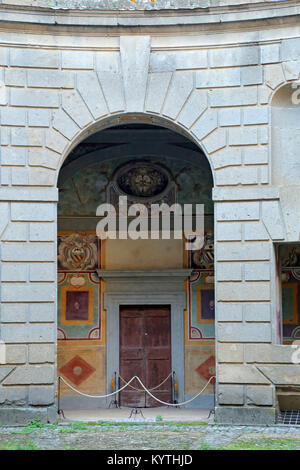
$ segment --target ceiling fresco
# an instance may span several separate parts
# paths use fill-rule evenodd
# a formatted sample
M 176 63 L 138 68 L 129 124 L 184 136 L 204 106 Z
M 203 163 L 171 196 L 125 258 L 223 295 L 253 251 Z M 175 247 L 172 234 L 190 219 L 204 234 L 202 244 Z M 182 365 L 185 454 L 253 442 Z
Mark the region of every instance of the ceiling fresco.
M 175 188 L 172 193 L 174 200 L 169 202 L 177 202 L 181 204 L 205 204 L 205 214 L 213 214 L 213 204 L 211 199 L 212 181 L 210 169 L 206 161 L 201 165 L 195 165 L 183 159 L 143 155 L 139 158 L 126 157 L 107 160 L 91 164 L 82 168 L 64 181 L 60 187 L 60 194 L 58 216 L 95 216 L 98 205 L 109 201 L 110 197 L 109 192 L 112 184 L 117 181 L 116 190 L 124 188 L 119 194 L 125 194 L 127 190 L 129 196 L 137 195 L 137 202 L 141 202 L 141 197 L 144 191 L 146 196 L 155 194 L 160 195 L 167 186 Z M 115 179 L 116 174 L 122 175 L 123 179 Z M 155 202 L 164 201 L 158 197 Z M 154 192 L 151 194 L 151 184 Z M 122 173 L 122 168 L 127 171 Z

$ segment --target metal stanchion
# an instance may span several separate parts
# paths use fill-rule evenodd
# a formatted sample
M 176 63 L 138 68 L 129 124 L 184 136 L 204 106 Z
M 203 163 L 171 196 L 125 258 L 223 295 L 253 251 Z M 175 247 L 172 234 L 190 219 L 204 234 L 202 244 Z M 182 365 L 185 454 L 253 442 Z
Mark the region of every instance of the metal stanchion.
M 172 378 L 174 390 L 173 395 L 174 393 L 174 399 L 173 403 L 176 404 L 178 404 L 178 399 L 177 401 L 178 395 L 178 383 L 176 373 L 177 372 L 173 371 L 172 376 Z M 179 407 L 179 404 L 178 406 L 175 407 Z
M 117 386 L 117 374 L 115 371 L 113 375 L 115 377 L 113 378 L 112 379 L 111 384 L 111 388 L 114 392 L 118 389 Z M 109 405 L 109 409 L 112 406 L 116 406 L 114 407 L 118 408 L 120 407 L 118 401 L 117 396 L 116 394 L 114 400 L 111 400 L 111 401 Z
M 64 413 L 62 409 L 60 408 L 60 404 L 61 388 L 61 378 L 59 375 L 58 380 L 58 388 L 57 392 L 58 406 L 58 415 L 63 417 L 64 420 L 65 418 Z
M 215 391 L 216 393 L 215 380 L 213 383 L 213 387 L 214 401 L 214 405 L 213 409 L 210 410 L 208 417 L 209 420 L 210 416 L 215 415 L 215 405 L 216 399 L 216 395 Z
M 174 371 L 171 376 L 171 403 L 173 404 L 175 403 L 175 399 L 174 384 Z

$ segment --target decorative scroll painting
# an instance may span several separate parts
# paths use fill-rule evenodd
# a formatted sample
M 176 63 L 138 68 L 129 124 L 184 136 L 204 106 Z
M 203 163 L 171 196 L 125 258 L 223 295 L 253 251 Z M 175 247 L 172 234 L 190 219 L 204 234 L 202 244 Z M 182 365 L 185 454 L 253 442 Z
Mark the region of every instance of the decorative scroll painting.
M 214 240 L 213 231 L 206 219 L 206 228 L 203 247 L 197 251 L 190 251 L 189 254 L 188 266 L 193 268 L 192 274 L 189 280 L 186 284 L 188 309 L 188 341 L 193 342 L 200 340 L 214 340 L 215 336 L 215 296 L 214 273 Z
M 87 232 L 78 232 L 74 233 L 66 232 L 60 232 L 58 235 L 58 339 L 63 340 L 75 340 L 94 339 L 101 340 L 102 336 L 101 293 L 101 283 L 95 271 L 100 265 L 100 241 L 94 234 Z
M 215 339 L 215 311 L 214 288 L 214 272 L 212 271 L 208 272 L 194 271 L 188 283 L 187 289 L 188 289 L 187 295 L 188 305 L 188 340 L 192 341 L 206 339 Z

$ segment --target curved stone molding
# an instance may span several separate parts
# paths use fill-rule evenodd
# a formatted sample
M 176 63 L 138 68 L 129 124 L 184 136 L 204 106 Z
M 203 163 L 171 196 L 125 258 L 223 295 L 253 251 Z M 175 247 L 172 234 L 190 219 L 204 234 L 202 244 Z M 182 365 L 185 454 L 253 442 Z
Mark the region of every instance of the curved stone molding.
M 137 0 L 133 2 L 129 0 L 119 0 L 113 3 L 109 0 L 58 0 L 52 5 L 46 0 L 13 0 L 3 0 L 0 9 L 0 20 L 22 22 L 37 23 L 36 16 L 39 15 L 39 24 L 66 25 L 82 25 L 110 27 L 126 27 L 157 26 L 156 18 L 158 14 L 162 16 L 159 26 L 189 25 L 200 24 L 205 25 L 209 24 L 218 25 L 222 30 L 226 24 L 239 21 L 247 23 L 252 20 L 255 24 L 258 19 L 270 21 L 276 21 L 278 17 L 288 17 L 299 14 L 299 6 L 290 0 L 274 0 L 270 2 L 266 0 L 242 1 L 228 0 L 220 4 L 219 0 Z M 146 10 L 151 11 L 153 15 L 146 16 L 135 14 Z M 114 11 L 118 11 L 118 18 L 110 13 Z M 193 10 L 193 16 L 190 15 L 190 10 Z M 94 11 L 92 16 L 89 10 Z M 168 14 L 171 9 L 172 15 Z

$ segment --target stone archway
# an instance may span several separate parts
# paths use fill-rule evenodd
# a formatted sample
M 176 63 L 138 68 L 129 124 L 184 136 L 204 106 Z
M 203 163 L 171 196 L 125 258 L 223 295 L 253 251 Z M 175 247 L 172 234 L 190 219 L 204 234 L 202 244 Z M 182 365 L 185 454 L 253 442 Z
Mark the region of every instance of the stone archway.
M 109 271 L 103 271 L 102 277 L 105 282 L 104 307 L 106 311 L 105 322 L 107 334 L 104 343 L 106 354 L 106 392 L 110 392 L 110 384 L 114 371 L 119 370 L 119 321 L 118 317 L 120 305 L 132 304 L 151 305 L 167 304 L 171 306 L 172 366 L 177 374 L 179 386 L 178 391 L 179 402 L 189 398 L 201 387 L 206 384 L 206 379 L 202 377 L 202 368 L 199 373 L 191 366 L 188 384 L 185 392 L 185 349 L 189 349 L 187 363 L 192 360 L 197 368 L 209 358 L 214 360 L 214 334 L 210 331 L 203 336 L 205 346 L 199 358 L 194 357 L 200 347 L 200 338 L 190 338 L 185 312 L 187 308 L 187 294 L 189 287 L 185 287 L 184 283 L 191 271 L 183 266 L 163 266 L 151 270 L 147 264 L 142 269 L 148 270 L 144 279 L 138 271 L 132 272 L 127 265 L 127 272 L 121 269 L 119 273 L 112 273 L 112 279 Z M 138 116 L 128 115 L 114 118 L 120 123 L 127 123 L 126 132 L 137 141 L 138 137 L 134 137 L 134 132 L 138 132 L 132 124 L 146 127 L 151 135 L 155 139 L 155 132 L 167 132 L 168 139 L 173 138 L 173 145 L 160 147 L 157 142 L 150 146 L 150 153 L 154 155 L 161 150 L 160 163 L 166 165 L 164 157 L 174 160 L 183 160 L 194 167 L 202 168 L 198 176 L 205 179 L 209 173 L 209 187 L 211 191 L 212 183 L 211 172 L 205 156 L 194 147 L 190 145 L 190 140 L 185 139 L 185 132 L 168 132 L 169 123 L 155 117 L 142 115 Z M 128 150 L 130 158 L 134 158 L 141 153 L 141 148 L 137 143 L 129 145 L 115 145 L 110 149 L 107 140 L 115 128 L 110 126 L 107 130 L 107 123 L 101 127 L 106 129 L 97 132 L 90 137 L 90 142 L 104 139 L 106 146 L 104 150 L 92 152 L 77 159 L 71 155 L 70 164 L 66 158 L 62 171 L 61 183 L 70 178 L 78 172 L 83 172 L 85 167 L 94 164 L 98 160 L 99 165 L 107 160 L 121 156 L 125 157 Z M 69 408 L 79 406 L 84 406 L 84 402 L 79 404 L 73 397 L 67 397 L 63 404 Z M 204 406 L 213 406 L 213 390 L 209 389 L 209 395 L 206 399 Z M 59 362 L 60 368 L 72 358 L 64 356 Z M 109 402 L 96 400 L 97 405 L 108 406 Z M 155 123 L 165 123 L 164 127 L 150 126 Z M 179 146 L 185 142 L 190 146 L 186 149 Z M 59 343 L 61 353 L 63 348 L 63 341 Z M 205 201 L 212 198 L 205 193 Z M 117 140 L 123 141 L 124 136 L 119 136 Z M 77 230 L 84 230 L 79 225 L 78 221 Z M 96 389 L 89 392 L 96 395 Z M 212 280 L 210 288 L 213 294 Z M 198 316 L 194 310 L 192 316 Z M 181 143 L 176 147 L 176 140 Z M 149 136 L 145 139 L 149 143 Z M 210 229 L 214 224 L 210 222 Z M 163 276 L 163 269 L 167 270 Z M 192 379 L 193 374 L 198 377 Z M 202 407 L 199 402 L 196 406 Z M 162 142 L 165 137 L 161 136 Z M 117 129 L 124 127 L 120 125 Z M 194 323 L 198 322 L 193 318 Z M 87 360 L 91 361 L 90 356 Z
M 77 144 L 96 129 L 120 119 L 141 117 L 160 120 L 177 131 L 184 132 L 204 150 L 211 164 L 215 185 L 218 281 L 217 293 L 218 325 L 218 404 L 217 417 L 220 422 L 274 422 L 275 408 L 274 391 L 277 378 L 272 373 L 281 367 L 275 343 L 274 300 L 271 295 L 274 284 L 274 257 L 271 242 L 285 240 L 285 233 L 279 204 L 280 196 L 278 189 L 270 184 L 269 175 L 268 130 L 269 118 L 266 112 L 271 91 L 283 82 L 298 79 L 297 62 L 291 62 L 292 70 L 271 64 L 265 65 L 265 84 L 259 79 L 251 86 L 231 90 L 235 75 L 227 76 L 222 89 L 215 92 L 211 108 L 207 107 L 209 90 L 194 82 L 191 54 L 184 55 L 184 64 L 176 65 L 174 56 L 151 50 L 149 36 L 121 36 L 120 49 L 98 53 L 97 71 L 76 71 L 76 87 L 64 71 L 59 77 L 61 87 L 46 95 L 49 107 L 53 107 L 51 124 L 47 123 L 43 131 L 25 127 L 12 132 L 12 145 L 28 147 L 28 167 L 14 168 L 11 188 L 9 182 L 11 168 L 3 168 L 1 195 L 1 229 L 3 241 L 1 252 L 3 264 L 1 299 L 2 303 L 1 334 L 6 343 L 18 343 L 18 351 L 24 355 L 22 347 L 28 344 L 29 359 L 1 369 L 3 389 L 12 403 L 18 403 L 21 384 L 23 402 L 29 405 L 17 413 L 30 418 L 55 413 L 56 280 L 56 209 L 57 199 L 56 180 L 63 161 Z M 231 119 L 231 106 L 236 110 L 250 107 L 244 121 Z M 15 89 L 13 99 L 31 107 L 26 91 Z M 37 60 L 34 49 L 26 56 L 26 68 Z M 261 351 L 268 351 L 272 367 L 262 363 Z M 50 65 L 56 54 L 43 51 L 45 61 Z M 17 262 L 25 268 L 15 273 L 10 263 Z M 206 70 L 208 78 L 219 79 L 216 71 Z M 14 57 L 16 67 L 23 64 L 18 53 Z M 255 54 L 260 46 L 248 46 Z M 23 163 L 21 151 L 15 158 Z M 57 87 L 57 77 L 50 79 L 49 80 Z M 283 346 L 285 353 L 290 354 L 289 347 Z M 219 112 L 225 109 L 220 123 Z M 293 375 L 293 365 L 289 364 L 289 369 Z M 241 263 L 248 269 L 242 272 Z M 243 354 L 244 342 L 247 356 Z M 30 386 L 30 393 L 23 391 Z

